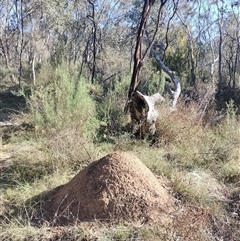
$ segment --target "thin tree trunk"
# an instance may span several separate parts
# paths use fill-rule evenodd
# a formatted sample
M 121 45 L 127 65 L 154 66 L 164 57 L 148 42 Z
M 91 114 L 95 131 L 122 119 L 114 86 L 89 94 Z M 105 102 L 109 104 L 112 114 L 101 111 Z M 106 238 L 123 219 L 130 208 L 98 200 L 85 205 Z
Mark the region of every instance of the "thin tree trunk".
M 21 20 L 20 18 L 21 26 L 21 38 L 20 47 L 19 62 L 19 74 L 18 78 L 19 86 L 21 86 L 22 74 L 23 70 L 22 61 L 22 55 L 23 51 L 24 39 L 23 26 L 24 28 L 23 17 L 23 0 L 20 0 L 20 12 Z
M 129 90 L 128 95 L 128 100 L 130 100 L 131 96 L 134 91 L 136 91 L 137 87 L 139 84 L 139 78 L 140 70 L 142 66 L 142 43 L 144 35 L 145 29 L 146 29 L 146 25 L 150 10 L 153 5 L 155 1 L 156 0 L 145 0 L 142 13 L 141 16 L 141 20 L 139 28 L 138 27 L 137 41 L 134 54 L 134 63 L 132 76 Z
M 35 53 L 33 54 L 32 63 L 32 72 L 33 84 L 35 87 L 36 83 L 36 79 L 35 68 Z
M 240 44 L 238 40 L 238 44 L 235 56 L 233 71 L 233 87 L 235 90 L 236 86 L 236 80 L 237 66 L 239 66 L 238 56 L 240 55 Z
M 217 0 L 216 2 L 218 10 L 218 18 L 219 36 L 218 53 L 218 79 L 219 77 L 218 84 L 218 92 L 220 92 L 222 88 L 223 84 L 222 69 L 222 52 L 223 38 L 222 34 L 223 35 L 222 29 L 223 25 L 223 12 L 221 8 L 223 8 L 223 3 L 221 1 L 222 5 L 222 6 L 219 6 L 219 2 Z
M 219 41 L 218 52 L 219 50 L 218 57 L 218 74 L 219 78 L 218 87 L 218 91 L 220 91 L 222 87 L 223 82 L 222 77 L 222 41 L 223 43 L 222 34 L 222 30 L 220 24 L 219 26 Z
M 2 49 L 3 55 L 5 59 L 5 65 L 8 70 L 9 67 L 9 59 L 7 53 L 7 52 L 3 43 L 2 38 L 0 38 L 0 44 Z
M 177 13 L 178 16 L 185 28 L 188 39 L 187 44 L 188 42 L 188 49 L 190 57 L 189 63 L 190 67 L 191 78 L 191 82 L 190 84 L 194 85 L 196 81 L 195 66 L 194 51 L 193 39 L 191 31 L 189 28 L 189 27 L 183 19 L 181 15 Z
M 190 40 L 189 38 L 189 48 L 190 58 L 191 68 L 190 66 L 191 72 L 191 84 L 193 84 L 194 85 L 196 81 L 195 68 L 194 52 L 193 43 L 192 39 Z
M 93 84 L 95 76 L 96 72 L 96 44 L 97 40 L 96 42 L 97 36 L 97 29 L 95 17 L 95 7 L 93 2 L 89 0 L 87 1 L 91 4 L 92 8 L 92 15 L 90 19 L 91 19 L 93 26 L 92 30 L 93 36 L 93 54 L 92 71 L 91 81 Z

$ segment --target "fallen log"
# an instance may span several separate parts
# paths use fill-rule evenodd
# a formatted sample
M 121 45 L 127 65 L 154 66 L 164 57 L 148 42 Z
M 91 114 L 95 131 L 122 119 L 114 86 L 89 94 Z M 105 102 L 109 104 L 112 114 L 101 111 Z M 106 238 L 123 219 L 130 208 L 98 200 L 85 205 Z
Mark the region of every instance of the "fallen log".
M 22 123 L 13 122 L 9 121 L 3 121 L 5 122 L 0 122 L 0 127 L 11 127 L 9 126 L 17 127 L 22 125 Z

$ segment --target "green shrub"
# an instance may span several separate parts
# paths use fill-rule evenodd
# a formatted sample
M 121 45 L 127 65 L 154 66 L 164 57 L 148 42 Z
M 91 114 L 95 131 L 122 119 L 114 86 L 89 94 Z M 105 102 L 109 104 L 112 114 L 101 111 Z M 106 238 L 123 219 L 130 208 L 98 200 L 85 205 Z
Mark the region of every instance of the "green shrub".
M 32 95 L 29 100 L 30 109 L 33 116 L 34 122 L 37 127 L 46 131 L 58 132 L 61 130 L 69 128 L 78 130 L 80 136 L 85 137 L 94 135 L 98 124 L 96 116 L 95 104 L 88 91 L 85 81 L 81 79 L 78 84 L 78 88 L 76 88 L 76 81 L 65 66 L 61 66 L 50 76 L 51 80 L 47 86 L 38 88 L 38 89 L 32 91 Z
M 114 139 L 114 137 L 119 136 L 125 130 L 124 127 L 127 121 L 127 116 L 124 112 L 124 107 L 126 103 L 127 98 L 126 94 L 128 90 L 129 84 L 129 78 L 125 78 L 121 80 L 116 80 L 108 89 L 102 98 L 98 103 L 97 110 L 98 108 L 98 115 L 101 121 L 101 127 L 99 133 L 99 138 L 104 140 L 108 139 Z

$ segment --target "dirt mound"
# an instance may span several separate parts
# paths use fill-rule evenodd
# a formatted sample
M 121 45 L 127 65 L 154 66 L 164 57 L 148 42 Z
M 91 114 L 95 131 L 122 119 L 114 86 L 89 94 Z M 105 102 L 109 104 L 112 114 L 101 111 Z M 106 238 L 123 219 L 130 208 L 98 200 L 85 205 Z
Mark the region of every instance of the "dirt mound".
M 150 170 L 136 157 L 131 154 L 123 152 L 114 152 L 92 163 L 80 172 L 68 183 L 56 189 L 52 197 L 49 202 L 48 211 L 51 215 L 53 221 L 58 224 L 68 224 L 77 220 L 82 221 L 91 221 L 95 220 L 106 221 L 126 220 L 128 221 L 149 222 L 158 221 L 167 216 L 173 205 L 173 198 L 163 186 L 163 182 L 156 178 Z

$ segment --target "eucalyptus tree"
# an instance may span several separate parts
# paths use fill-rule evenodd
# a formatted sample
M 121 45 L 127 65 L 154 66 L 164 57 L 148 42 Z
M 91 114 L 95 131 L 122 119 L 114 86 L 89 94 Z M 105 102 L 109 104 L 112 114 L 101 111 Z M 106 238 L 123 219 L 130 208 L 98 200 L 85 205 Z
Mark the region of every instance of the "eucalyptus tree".
M 2 64 L 5 68 L 5 72 L 9 73 L 12 80 L 15 82 L 16 80 L 18 65 L 19 53 L 20 37 L 20 32 L 21 26 L 19 13 L 18 9 L 19 5 L 17 1 L 7 0 L 3 0 L 0 6 L 0 51 L 1 55 L 0 56 L 0 60 Z
M 38 23 L 36 18 L 37 12 L 41 9 L 41 5 L 38 1 L 8 0 L 3 0 L 0 11 L 0 18 L 1 24 L 0 29 L 1 33 L 0 42 L 0 46 L 3 58 L 2 61 L 4 61 L 6 69 L 11 69 L 11 76 L 18 79 L 20 85 L 23 75 L 24 62 L 28 60 L 27 59 L 33 63 L 33 74 L 34 72 L 34 58 L 29 57 L 33 51 L 33 49 L 38 41 L 37 32 L 39 36 L 39 30 L 37 30 Z M 33 77 L 34 81 L 36 79 Z
M 225 6 L 224 5 L 224 1 L 222 0 L 218 1 L 214 1 L 214 5 L 215 3 L 217 7 L 217 22 L 219 34 L 218 52 L 218 87 L 218 91 L 220 91 L 223 85 L 222 67 L 222 57 L 223 39 L 223 27 L 224 15 L 225 9 L 224 11 Z
M 217 20 L 212 18 L 212 12 L 211 5 L 203 5 L 199 10 L 199 26 L 201 26 L 201 30 L 199 32 L 199 37 L 197 45 L 197 63 L 199 74 L 199 78 L 204 81 L 215 83 L 217 78 L 216 69 L 216 68 L 218 61 L 218 50 L 217 45 L 218 45 L 216 37 L 217 35 L 216 27 L 215 22 Z
M 215 13 L 211 15 L 216 19 L 217 33 L 215 37 L 218 47 L 218 91 L 220 92 L 223 87 L 227 85 L 231 86 L 235 88 L 236 86 L 236 75 L 238 71 L 239 59 L 239 41 L 240 37 L 239 29 L 240 23 L 239 12 L 239 8 L 240 4 L 239 1 L 232 0 L 228 2 L 222 1 L 224 0 L 218 1 L 213 0 L 211 4 L 213 9 L 215 9 Z
M 131 81 L 128 94 L 128 99 L 127 103 L 125 107 L 125 111 L 129 110 L 131 117 L 133 123 L 137 123 L 139 126 L 138 130 L 140 135 L 146 133 L 151 134 L 155 134 L 155 124 L 158 116 L 158 112 L 155 105 L 165 100 L 159 93 L 157 93 L 151 96 L 147 96 L 138 91 L 138 88 L 141 82 L 140 77 L 140 71 L 143 65 L 144 61 L 148 55 L 150 51 L 162 70 L 167 74 L 174 84 L 174 90 L 170 89 L 172 96 L 173 100 L 172 105 L 172 109 L 175 109 L 177 101 L 181 92 L 181 87 L 179 79 L 176 75 L 176 73 L 167 66 L 165 64 L 162 59 L 165 49 L 164 43 L 161 41 L 155 41 L 155 38 L 159 29 L 161 18 L 162 10 L 167 1 L 160 1 L 155 29 L 151 37 L 148 32 L 147 27 L 147 21 L 150 16 L 150 12 L 155 2 L 146 0 L 143 5 L 140 21 L 137 34 L 136 45 L 134 55 L 134 63 Z M 147 46 L 143 49 L 144 36 L 147 40 Z M 174 0 L 173 2 L 175 5 L 176 3 Z
M 104 66 L 106 67 L 105 63 L 107 63 L 108 58 L 111 58 L 108 53 L 108 50 L 113 49 L 117 54 L 123 47 L 125 36 L 125 32 L 127 31 L 127 27 L 125 23 L 125 15 L 129 8 L 130 3 L 129 5 L 128 1 L 123 1 L 118 0 L 110 1 L 97 0 L 93 1 L 88 0 L 87 17 L 87 22 L 90 27 L 89 35 L 87 40 L 85 44 L 84 57 L 85 63 L 86 60 L 91 61 L 90 65 L 88 61 L 88 66 L 90 67 L 92 74 L 91 78 L 92 82 L 97 77 L 99 77 L 100 81 L 104 81 L 104 79 L 108 78 L 108 71 L 104 71 Z M 88 58 L 86 58 L 86 53 L 87 55 Z
M 182 3 L 179 7 L 177 11 L 177 15 L 179 18 L 181 22 L 184 27 L 186 33 L 189 57 L 190 77 L 190 84 L 194 85 L 196 81 L 196 65 L 195 48 L 196 40 L 197 38 L 193 35 L 196 35 L 196 32 L 194 34 L 194 30 L 197 31 L 193 28 L 193 22 L 194 16 L 196 12 L 197 6 L 194 0 L 192 4 L 191 2 L 186 3 Z
M 49 20 L 51 15 L 49 11 L 53 10 L 47 6 L 48 2 L 44 0 L 39 1 L 39 0 L 28 1 L 20 0 L 2 0 L 0 15 L 1 26 L 0 27 L 1 34 L 0 41 L 0 47 L 4 57 L 2 59 L 5 63 L 6 68 L 11 68 L 12 76 L 17 77 L 20 84 L 23 78 L 24 70 L 28 64 L 32 66 L 32 77 L 35 85 L 35 59 L 41 59 L 44 51 L 46 49 L 50 35 L 51 29 L 50 21 Z
M 229 76 L 229 77 L 227 81 L 227 85 L 235 89 L 236 87 L 240 88 L 240 32 L 240 2 L 235 1 L 231 3 L 231 8 L 229 9 L 229 13 L 225 21 L 224 22 L 224 29 L 225 48 L 223 54 L 223 59 L 225 63 L 225 67 L 226 75 Z

